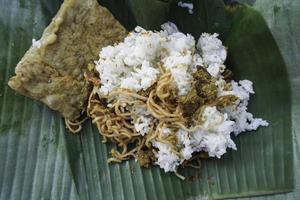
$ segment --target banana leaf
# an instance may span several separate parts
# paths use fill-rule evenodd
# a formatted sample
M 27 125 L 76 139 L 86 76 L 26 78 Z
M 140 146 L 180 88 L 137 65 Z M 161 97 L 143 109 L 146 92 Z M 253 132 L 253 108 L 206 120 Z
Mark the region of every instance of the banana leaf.
M 292 128 L 294 143 L 294 150 L 295 188 L 294 192 L 293 192 L 262 197 L 249 198 L 249 199 L 262 200 L 296 200 L 300 198 L 300 142 L 300 128 L 299 124 L 300 118 L 300 93 L 298 92 L 300 88 L 300 25 L 299 21 L 300 13 L 299 14 L 300 6 L 300 2 L 291 0 L 257 0 L 253 7 L 260 12 L 266 21 L 278 45 L 286 63 L 291 84 L 292 94 Z
M 226 7 L 221 0 L 204 0 L 194 1 L 194 14 L 190 15 L 186 9 L 179 8 L 176 1 L 100 0 L 101 4 L 107 6 L 129 31 L 137 24 L 150 29 L 157 29 L 162 22 L 169 20 L 175 22 L 181 31 L 190 33 L 197 37 L 203 32 L 218 32 L 229 49 L 227 64 L 234 72 L 236 79 L 249 79 L 254 81 L 256 93 L 251 100 L 250 111 L 257 116 L 267 119 L 272 126 L 250 133 L 244 133 L 235 139 L 238 150 L 229 152 L 219 160 L 209 159 L 202 162 L 202 168 L 198 170 L 187 168 L 180 171 L 188 178 L 184 182 L 171 174 L 166 174 L 157 167 L 148 169 L 140 168 L 134 160 L 128 161 L 121 164 L 109 165 L 106 162 L 111 145 L 103 144 L 101 137 L 89 120 L 81 134 L 73 135 L 66 131 L 61 117 L 41 104 L 17 94 L 6 86 L 8 79 L 13 73 L 15 65 L 31 44 L 31 38 L 39 38 L 43 30 L 57 11 L 62 1 L 30 0 L 0 0 L 0 152 L 0 199 L 205 199 L 209 198 L 216 199 L 278 193 L 292 191 L 294 186 L 293 159 L 293 145 L 292 130 L 298 130 L 295 123 L 291 124 L 291 112 L 294 119 L 299 119 L 299 112 L 294 111 L 298 106 L 294 92 L 291 99 L 290 80 L 294 91 L 299 87 L 299 73 L 295 79 L 298 63 L 289 59 L 298 58 L 294 52 L 300 48 L 289 49 L 284 41 L 285 37 L 291 38 L 289 30 L 282 29 L 283 33 L 276 36 L 276 28 L 272 35 L 262 16 L 255 10 L 247 6 Z M 268 9 L 267 4 L 257 1 L 254 6 L 259 10 Z M 273 16 L 262 11 L 270 27 Z M 281 54 L 285 57 L 289 68 L 287 68 Z M 279 11 L 284 19 L 287 13 Z M 286 74 L 288 69 L 290 77 Z

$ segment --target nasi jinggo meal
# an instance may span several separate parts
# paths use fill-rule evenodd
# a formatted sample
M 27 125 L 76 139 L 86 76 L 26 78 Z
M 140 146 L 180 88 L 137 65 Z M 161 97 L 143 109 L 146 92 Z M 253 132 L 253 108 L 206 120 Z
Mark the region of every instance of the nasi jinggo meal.
M 127 34 L 125 29 L 117 22 L 109 12 L 94 1 L 88 1 L 66 0 L 62 7 L 39 41 L 34 41 L 33 45 L 18 65 L 16 71 L 17 75 L 10 80 L 9 85 L 21 93 L 43 102 L 53 109 L 59 111 L 66 118 L 67 126 L 71 131 L 76 132 L 80 130 L 82 121 L 78 120 L 79 113 L 85 111 L 97 127 L 105 142 L 109 141 L 116 144 L 116 148 L 111 150 L 111 157 L 107 162 L 119 162 L 132 158 L 136 159 L 141 166 L 158 165 L 166 172 L 177 172 L 178 166 L 190 165 L 202 155 L 219 158 L 229 149 L 237 149 L 231 135 L 237 135 L 245 131 L 255 130 L 260 126 L 268 126 L 267 122 L 259 118 L 254 118 L 252 114 L 246 111 L 250 95 L 254 93 L 251 81 L 247 80 L 236 81 L 232 80 L 232 74 L 224 64 L 227 54 L 227 50 L 218 38 L 218 34 L 203 33 L 197 42 L 192 35 L 182 33 L 177 30 L 176 25 L 169 22 L 162 25 L 162 31 L 148 31 L 140 27 Z M 70 32 L 70 23 L 79 18 L 76 29 Z M 79 15 L 83 10 L 86 15 Z M 64 56 L 65 52 L 69 57 Z
M 231 138 L 231 133 L 238 134 L 247 130 L 256 130 L 260 125 L 267 126 L 267 122 L 261 119 L 254 119 L 252 114 L 246 111 L 250 95 L 254 93 L 251 80 L 243 80 L 238 82 L 231 80 L 231 72 L 223 65 L 227 54 L 225 48 L 215 34 L 203 33 L 197 43 L 191 35 L 178 32 L 174 24 L 168 23 L 162 26 L 163 30 L 159 32 L 146 31 L 139 26 L 126 37 L 124 41 L 113 46 L 107 46 L 100 51 L 99 60 L 95 62 L 95 76 L 88 78 L 94 87 L 90 97 L 87 112 L 97 126 L 105 141 L 108 140 L 116 143 L 119 148 L 111 150 L 112 158 L 108 161 L 121 161 L 133 157 L 138 160 L 141 165 L 157 164 L 167 172 L 175 172 L 178 166 L 198 156 L 200 152 L 207 152 L 208 156 L 220 158 L 228 148 L 236 149 L 236 145 Z

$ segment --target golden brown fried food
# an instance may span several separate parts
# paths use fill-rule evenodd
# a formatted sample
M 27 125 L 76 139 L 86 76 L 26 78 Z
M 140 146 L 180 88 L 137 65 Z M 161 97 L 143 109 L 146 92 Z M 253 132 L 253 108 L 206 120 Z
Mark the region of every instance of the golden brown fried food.
M 124 39 L 127 34 L 125 29 L 113 16 L 106 8 L 100 6 L 96 0 L 65 0 L 59 11 L 50 24 L 45 30 L 37 45 L 33 45 L 26 53 L 17 66 L 15 70 L 16 75 L 10 79 L 9 84 L 10 87 L 22 94 L 43 102 L 52 109 L 60 112 L 67 120 L 73 120 L 79 117 L 81 112 L 86 108 L 85 104 L 89 95 L 89 89 L 88 84 L 84 79 L 83 75 L 89 63 L 97 59 L 99 51 L 102 47 L 113 44 Z

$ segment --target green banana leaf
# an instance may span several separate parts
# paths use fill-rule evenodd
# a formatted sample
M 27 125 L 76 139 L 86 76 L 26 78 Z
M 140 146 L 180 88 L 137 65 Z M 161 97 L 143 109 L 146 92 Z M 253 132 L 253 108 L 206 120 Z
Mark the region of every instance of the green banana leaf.
M 194 15 L 189 15 L 186 9 L 176 7 L 176 1 L 100 0 L 101 4 L 107 6 L 126 28 L 130 30 L 137 24 L 150 29 L 157 29 L 161 23 L 167 20 L 175 22 L 181 31 L 190 33 L 197 37 L 203 32 L 219 32 L 223 40 L 229 48 L 228 66 L 234 71 L 237 79 L 247 78 L 254 81 L 256 93 L 251 102 L 250 109 L 255 115 L 267 119 L 272 126 L 250 133 L 245 133 L 235 139 L 239 151 L 231 151 L 220 160 L 214 159 L 202 161 L 202 170 L 184 169 L 180 172 L 187 177 L 187 181 L 181 181 L 172 174 L 166 174 L 157 167 L 147 169 L 141 168 L 132 160 L 121 164 L 109 165 L 106 162 L 111 145 L 102 144 L 100 136 L 90 122 L 86 123 L 81 134 L 73 135 L 66 131 L 61 117 L 41 104 L 16 94 L 7 85 L 7 80 L 13 73 L 16 64 L 30 45 L 32 38 L 39 38 L 43 30 L 59 8 L 61 1 L 33 0 L 0 0 L 0 141 L 0 199 L 190 199 L 225 198 L 277 193 L 292 191 L 294 186 L 293 161 L 293 145 L 292 130 L 299 130 L 295 124 L 291 125 L 291 107 L 293 121 L 300 118 L 298 99 L 293 92 L 291 101 L 289 79 L 294 92 L 299 86 L 299 77 L 295 74 L 299 67 L 299 47 L 289 49 L 284 37 L 288 37 L 292 43 L 291 30 L 274 28 L 270 25 L 274 17 L 263 10 L 270 10 L 267 3 L 258 0 L 254 6 L 262 12 L 272 30 L 273 36 L 258 11 L 246 6 L 226 8 L 221 0 L 206 0 L 194 1 Z M 288 14 L 278 9 L 283 19 Z M 294 154 L 299 156 L 299 143 Z M 286 60 L 289 68 L 285 66 L 281 53 Z M 281 195 L 280 197 L 293 197 L 293 195 Z M 280 47 L 276 45 L 273 34 Z M 288 68 L 290 79 L 286 76 Z M 276 36 L 278 30 L 283 31 Z M 282 25 L 286 26 L 282 20 Z
M 300 127 L 299 123 L 300 119 L 300 93 L 298 92 L 300 88 L 300 20 L 299 22 L 300 14 L 300 2 L 292 0 L 257 0 L 254 5 L 254 8 L 262 14 L 266 21 L 278 45 L 286 63 L 291 84 L 292 94 L 292 127 L 294 146 L 294 150 L 295 188 L 294 192 L 276 195 L 271 195 L 264 197 L 249 198 L 249 199 L 262 200 L 296 200 L 300 198 L 300 141 Z

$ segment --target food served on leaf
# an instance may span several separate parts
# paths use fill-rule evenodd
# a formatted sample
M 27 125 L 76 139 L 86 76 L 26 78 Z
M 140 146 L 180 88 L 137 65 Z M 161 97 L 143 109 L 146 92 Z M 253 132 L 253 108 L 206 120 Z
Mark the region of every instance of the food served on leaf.
M 259 118 L 254 118 L 252 114 L 246 111 L 250 95 L 254 93 L 251 81 L 247 80 L 235 81 L 231 79 L 231 72 L 225 67 L 224 62 L 227 55 L 227 51 L 215 34 L 203 33 L 197 43 L 191 35 L 179 32 L 173 23 L 162 24 L 163 31 L 157 32 L 147 31 L 139 26 L 121 42 L 113 46 L 107 46 L 100 51 L 99 60 L 95 62 L 96 74 L 86 76 L 94 86 L 90 96 L 87 112 L 97 126 L 105 141 L 109 140 L 117 144 L 117 148 L 111 151 L 112 158 L 108 160 L 118 162 L 134 157 L 143 167 L 153 163 L 160 166 L 166 172 L 176 172 L 179 165 L 187 163 L 200 155 L 199 152 L 206 152 L 208 156 L 220 158 L 226 152 L 227 148 L 236 149 L 236 145 L 231 138 L 231 133 L 237 135 L 243 131 L 254 130 L 261 126 L 268 126 L 267 122 Z
M 85 110 L 87 99 L 89 95 L 89 87 L 83 76 L 85 70 L 88 64 L 97 58 L 100 49 L 103 47 L 124 39 L 127 34 L 125 29 L 120 24 L 106 8 L 99 6 L 96 0 L 65 0 L 59 11 L 50 24 L 45 30 L 39 42 L 34 40 L 32 46 L 18 64 L 15 71 L 17 75 L 10 79 L 9 86 L 22 94 L 43 102 L 52 109 L 60 112 L 67 120 L 74 120 L 78 118 L 83 110 Z
M 51 108 L 60 112 L 67 120 L 68 129 L 77 133 L 81 128 L 76 128 L 79 123 L 74 122 L 85 110 L 95 124 L 105 141 L 110 141 L 117 144 L 117 148 L 112 149 L 109 162 L 120 162 L 133 157 L 143 166 L 157 164 L 167 172 L 177 172 L 178 166 L 185 165 L 198 158 L 203 151 L 210 157 L 220 158 L 226 152 L 227 148 L 236 149 L 236 145 L 231 138 L 231 132 L 235 135 L 248 130 L 254 130 L 261 126 L 268 126 L 267 122 L 259 118 L 255 118 L 247 110 L 248 101 L 253 93 L 252 82 L 248 80 L 232 81 L 232 73 L 223 65 L 227 55 L 226 49 L 216 34 L 203 33 L 197 43 L 191 35 L 179 32 L 174 24 L 168 23 L 162 25 L 162 31 L 158 32 L 147 31 L 139 27 L 127 35 L 126 31 L 112 15 L 94 0 L 66 0 L 56 16 L 44 32 L 42 38 L 38 41 L 33 40 L 33 45 L 18 64 L 16 68 L 16 76 L 10 79 L 9 84 L 15 90 L 34 99 L 42 101 Z M 97 57 L 100 50 L 99 58 L 96 62 Z

